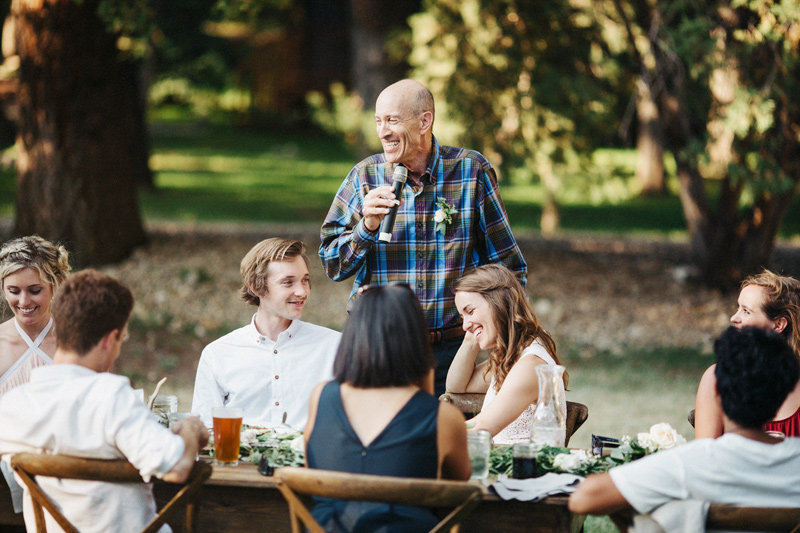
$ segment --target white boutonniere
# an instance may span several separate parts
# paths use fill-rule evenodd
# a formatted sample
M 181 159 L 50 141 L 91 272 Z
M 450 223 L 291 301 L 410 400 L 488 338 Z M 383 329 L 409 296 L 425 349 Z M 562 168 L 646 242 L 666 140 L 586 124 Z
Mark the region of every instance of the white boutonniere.
M 447 225 L 452 224 L 452 215 L 456 214 L 458 211 L 448 204 L 445 198 L 441 197 L 438 197 L 436 203 L 437 209 L 434 215 L 435 229 L 437 231 L 444 235 L 446 230 Z

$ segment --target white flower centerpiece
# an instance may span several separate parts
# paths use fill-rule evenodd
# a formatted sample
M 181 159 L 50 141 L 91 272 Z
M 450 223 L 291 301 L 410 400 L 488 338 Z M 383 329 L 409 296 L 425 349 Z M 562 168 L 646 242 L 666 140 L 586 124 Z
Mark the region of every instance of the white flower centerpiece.
M 652 426 L 648 432 L 642 432 L 637 434 L 635 438 L 626 435 L 622 439 L 621 446 L 611 451 L 610 458 L 619 464 L 631 461 L 656 452 L 673 448 L 686 442 L 685 438 L 681 435 L 668 423 L 659 423 Z

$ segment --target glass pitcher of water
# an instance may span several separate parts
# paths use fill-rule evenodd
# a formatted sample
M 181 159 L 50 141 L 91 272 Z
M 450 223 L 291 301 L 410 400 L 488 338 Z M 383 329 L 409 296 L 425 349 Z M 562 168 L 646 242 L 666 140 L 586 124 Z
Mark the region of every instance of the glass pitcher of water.
M 531 434 L 531 441 L 541 446 L 564 447 L 566 438 L 566 418 L 560 407 L 558 399 L 559 384 L 563 379 L 564 367 L 560 365 L 545 365 L 536 366 L 539 388 L 539 394 L 537 404 L 534 413 Z

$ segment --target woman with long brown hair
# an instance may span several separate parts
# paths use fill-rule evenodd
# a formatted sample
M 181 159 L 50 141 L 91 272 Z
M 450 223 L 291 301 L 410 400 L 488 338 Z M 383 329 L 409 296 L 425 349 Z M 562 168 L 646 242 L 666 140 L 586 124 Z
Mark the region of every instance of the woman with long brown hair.
M 468 392 L 486 394 L 481 412 L 470 421 L 471 429 L 486 429 L 491 433 L 496 444 L 508 444 L 529 439 L 539 390 L 536 366 L 560 364 L 553 338 L 541 326 L 522 286 L 512 272 L 501 265 L 492 264 L 479 267 L 459 279 L 454 286 L 456 306 L 463 319 L 463 328 L 466 333 L 463 344 L 456 355 L 447 376 L 447 391 L 459 393 Z M 562 386 L 557 392 L 559 406 L 565 416 L 566 411 L 565 388 L 569 377 L 565 372 Z M 488 360 L 475 365 L 479 350 L 489 350 Z

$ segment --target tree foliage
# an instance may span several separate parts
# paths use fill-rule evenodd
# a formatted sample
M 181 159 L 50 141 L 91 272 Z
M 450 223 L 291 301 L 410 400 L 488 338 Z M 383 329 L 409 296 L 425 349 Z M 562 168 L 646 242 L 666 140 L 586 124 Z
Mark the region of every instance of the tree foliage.
M 608 73 L 603 72 L 604 45 L 600 28 L 589 4 L 581 6 L 564 1 L 470 0 L 431 0 L 424 3 L 424 12 L 412 18 L 413 46 L 410 61 L 415 68 L 414 76 L 427 84 L 440 102 L 446 102 L 445 114 L 456 119 L 463 127 L 461 139 L 464 145 L 481 150 L 507 174 L 534 175 L 543 181 L 552 203 L 558 193 L 559 176 L 574 174 L 600 138 L 614 102 L 614 96 L 608 89 Z M 545 219 L 554 213 L 546 208 L 542 230 L 554 229 L 555 223 Z
M 11 11 L 14 18 L 16 49 L 20 58 L 18 103 L 16 234 L 36 234 L 68 244 L 76 266 L 105 264 L 121 260 L 146 239 L 138 208 L 136 185 L 150 181 L 144 93 L 148 84 L 142 82 L 142 59 L 146 65 L 154 45 L 169 65 L 194 61 L 195 81 L 208 84 L 215 68 L 205 46 L 190 46 L 194 41 L 204 39 L 202 24 L 216 7 L 219 17 L 230 15 L 249 20 L 281 8 L 290 0 L 204 0 L 160 2 L 153 0 L 13 0 Z M 170 29 L 170 39 L 162 32 Z M 173 11 L 183 6 L 184 12 Z
M 675 157 L 681 198 L 696 262 L 706 282 L 725 287 L 768 264 L 779 228 L 800 180 L 800 59 L 800 4 L 792 1 L 750 0 L 613 0 L 590 3 L 579 0 L 534 1 L 430 0 L 412 21 L 414 33 L 411 63 L 416 66 L 415 76 L 428 83 L 440 101 L 447 101 L 445 112 L 461 122 L 463 144 L 479 147 L 508 173 L 534 172 L 550 192 L 557 191 L 558 176 L 567 174 L 607 131 L 618 99 L 629 99 L 631 73 L 646 80 L 667 147 Z M 618 53 L 620 34 L 628 38 L 633 55 Z M 633 66 L 624 63 L 633 56 Z
M 690 234 L 693 252 L 704 279 L 710 284 L 728 288 L 747 275 L 768 265 L 773 249 L 776 235 L 800 181 L 800 44 L 800 5 L 793 1 L 735 0 L 729 2 L 693 1 L 641 3 L 635 7 L 649 11 L 633 18 L 649 22 L 644 32 L 651 38 L 654 55 L 654 90 L 668 147 L 675 157 L 681 189 L 681 199 Z

